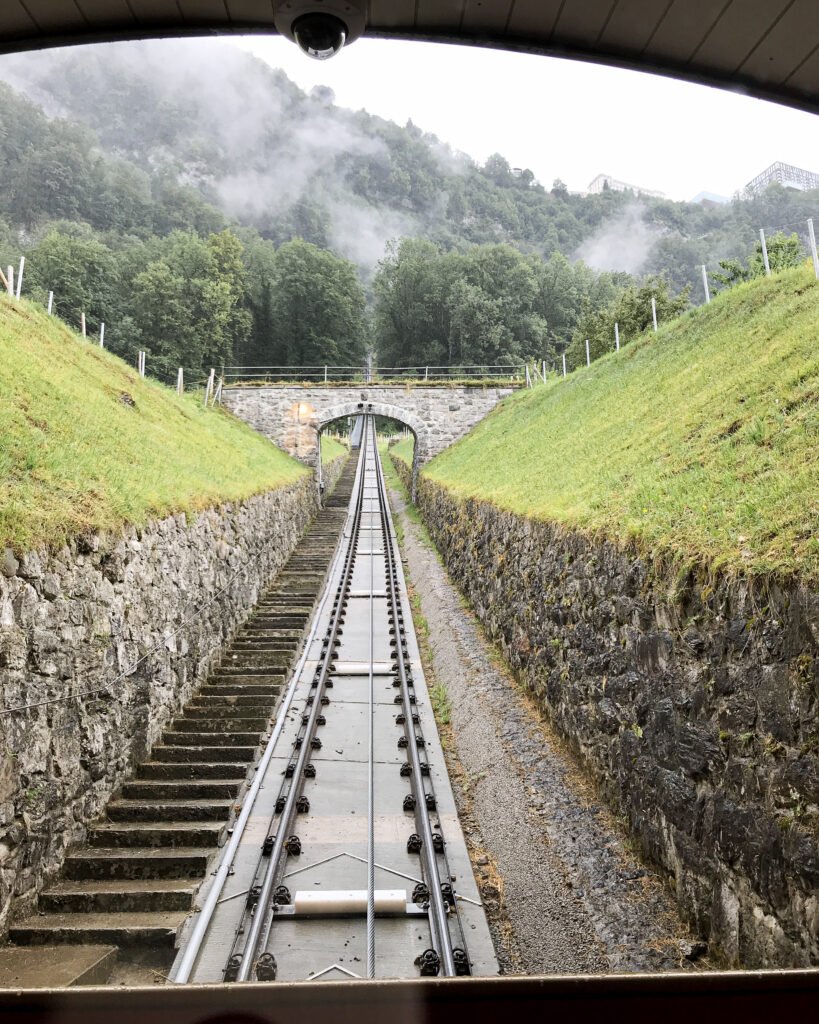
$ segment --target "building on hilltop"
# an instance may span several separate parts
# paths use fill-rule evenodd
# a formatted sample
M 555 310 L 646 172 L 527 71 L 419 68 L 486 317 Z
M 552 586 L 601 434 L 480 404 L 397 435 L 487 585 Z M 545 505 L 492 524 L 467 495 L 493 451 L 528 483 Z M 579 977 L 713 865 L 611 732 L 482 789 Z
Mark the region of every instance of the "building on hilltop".
M 605 190 L 624 191 L 632 191 L 639 194 L 657 198 L 665 198 L 665 193 L 658 191 L 644 188 L 615 179 L 611 176 L 606 174 L 598 174 L 589 185 L 587 190 L 587 194 L 598 194 Z
M 778 161 L 772 164 L 747 184 L 744 191 L 748 194 L 761 194 L 771 182 L 775 181 L 784 186 L 800 190 L 807 190 L 819 188 L 819 174 Z

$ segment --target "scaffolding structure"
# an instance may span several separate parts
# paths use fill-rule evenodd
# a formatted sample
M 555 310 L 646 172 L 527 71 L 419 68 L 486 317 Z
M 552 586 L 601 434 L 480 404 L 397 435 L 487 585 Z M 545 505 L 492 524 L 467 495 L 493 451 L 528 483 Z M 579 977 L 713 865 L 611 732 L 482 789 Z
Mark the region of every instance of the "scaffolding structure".
M 773 180 L 784 186 L 804 191 L 819 188 L 819 174 L 778 161 L 772 164 L 748 183 L 745 187 L 745 192 L 749 194 L 760 194 L 764 191 Z
M 665 198 L 665 194 L 662 192 L 645 188 L 618 180 L 607 174 L 599 174 L 592 180 L 587 189 L 587 194 L 599 194 L 605 190 L 624 191 L 632 191 L 637 194 L 645 195 L 657 198 Z

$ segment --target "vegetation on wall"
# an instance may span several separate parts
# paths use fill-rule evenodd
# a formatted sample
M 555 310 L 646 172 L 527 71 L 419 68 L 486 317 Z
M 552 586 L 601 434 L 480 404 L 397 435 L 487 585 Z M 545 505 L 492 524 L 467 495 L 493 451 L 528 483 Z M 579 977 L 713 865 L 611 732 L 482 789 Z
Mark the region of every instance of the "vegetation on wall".
M 462 496 L 477 498 L 521 514 L 600 533 L 625 545 L 634 540 L 649 558 L 688 566 L 694 563 L 753 575 L 798 576 L 810 585 L 819 582 L 819 507 L 815 485 L 819 474 L 819 360 L 814 339 L 819 315 L 819 285 L 809 264 L 741 284 L 717 296 L 709 306 L 691 311 L 656 334 L 651 331 L 588 368 L 513 396 L 465 437 L 425 466 L 424 474 Z M 401 441 L 392 451 L 408 460 L 412 441 Z
M 17 303 L 0 294 L 0 482 L 0 549 L 7 544 L 22 552 L 42 544 L 57 546 L 67 538 L 100 530 L 118 531 L 123 521 L 142 523 L 149 517 L 200 510 L 221 501 L 241 499 L 297 480 L 308 471 L 242 422 L 218 407 L 204 409 L 200 393 L 179 397 L 165 387 L 139 375 L 117 357 L 88 342 L 28 302 Z

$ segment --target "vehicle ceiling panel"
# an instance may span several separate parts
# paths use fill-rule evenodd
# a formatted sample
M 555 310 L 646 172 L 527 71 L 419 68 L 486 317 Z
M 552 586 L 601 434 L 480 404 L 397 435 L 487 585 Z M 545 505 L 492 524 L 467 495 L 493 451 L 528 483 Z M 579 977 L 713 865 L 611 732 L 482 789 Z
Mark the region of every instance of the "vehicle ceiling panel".
M 587 60 L 660 73 L 739 90 L 815 112 L 819 109 L 819 3 L 815 0 L 583 0 L 369 0 L 367 35 L 452 41 Z M 0 6 L 0 53 L 100 40 L 175 35 L 272 31 L 274 0 L 24 0 L 5 0 Z

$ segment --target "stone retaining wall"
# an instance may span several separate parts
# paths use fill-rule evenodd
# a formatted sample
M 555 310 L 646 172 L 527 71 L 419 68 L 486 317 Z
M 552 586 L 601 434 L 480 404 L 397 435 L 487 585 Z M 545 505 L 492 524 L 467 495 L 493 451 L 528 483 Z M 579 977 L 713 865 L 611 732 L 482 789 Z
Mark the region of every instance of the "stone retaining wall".
M 819 595 L 800 587 L 756 589 L 742 579 L 705 584 L 688 581 L 672 599 L 644 561 L 609 545 L 471 500 L 460 500 L 422 476 L 417 507 L 451 575 L 492 637 L 500 642 L 510 663 L 526 680 L 558 729 L 577 749 L 652 860 L 668 870 L 681 910 L 722 960 L 751 967 L 808 965 L 819 961 Z M 410 468 L 396 458 L 396 466 L 406 485 Z
M 142 529 L 129 527 L 117 537 L 98 536 L 78 540 L 56 552 L 32 551 L 18 559 L 8 550 L 0 561 L 0 703 L 5 709 L 51 701 L 73 692 L 101 690 L 90 697 L 57 701 L 0 718 L 0 935 L 7 929 L 10 916 L 29 911 L 44 880 L 60 868 L 68 847 L 84 839 L 86 824 L 96 818 L 207 674 L 225 645 L 287 558 L 317 511 L 316 485 L 310 475 L 296 483 L 238 503 L 228 503 L 188 519 L 182 514 L 150 522 Z M 324 467 L 329 491 L 346 458 L 340 457 Z

